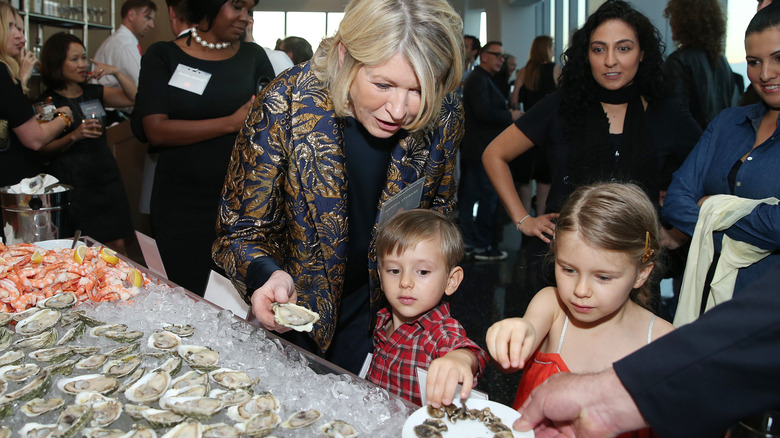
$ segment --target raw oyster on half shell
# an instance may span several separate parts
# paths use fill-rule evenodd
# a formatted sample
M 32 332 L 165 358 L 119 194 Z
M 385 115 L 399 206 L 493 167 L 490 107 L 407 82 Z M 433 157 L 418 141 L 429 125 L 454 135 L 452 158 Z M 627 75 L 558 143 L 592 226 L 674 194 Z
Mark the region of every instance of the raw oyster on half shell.
M 43 372 L 20 388 L 14 391 L 5 393 L 0 399 L 0 406 L 15 402 L 31 400 L 31 399 L 43 396 L 51 388 L 51 378 L 49 373 Z
M 183 423 L 182 423 L 173 428 L 165 434 L 164 434 L 162 438 L 202 438 L 202 426 L 199 422 L 195 421 L 188 421 Z
M 136 403 L 149 403 L 158 400 L 166 392 L 170 385 L 172 380 L 170 374 L 164 371 L 156 370 L 145 375 L 127 389 L 124 394 L 129 401 Z
M 46 399 L 39 398 L 35 398 L 27 402 L 20 408 L 23 413 L 29 417 L 35 417 L 60 408 L 65 404 L 64 399 L 55 397 Z
M 22 382 L 38 374 L 42 370 L 38 365 L 30 363 L 25 363 L 18 365 L 9 365 L 0 367 L 0 379 L 3 379 L 15 382 Z
M 64 292 L 52 296 L 38 302 L 35 306 L 48 309 L 64 310 L 72 307 L 78 303 L 78 299 L 75 293 L 69 292 Z
M 77 362 L 74 367 L 81 370 L 93 370 L 99 368 L 105 364 L 108 360 L 109 356 L 105 354 L 96 354 L 82 359 Z
M 208 387 L 209 381 L 209 375 L 206 373 L 195 371 L 189 371 L 184 374 L 180 376 L 173 380 L 171 387 L 175 389 L 179 389 L 191 386 L 198 385 L 203 385 Z
M 187 337 L 191 336 L 194 332 L 195 328 L 187 324 L 164 324 L 162 329 L 172 333 L 180 337 Z
M 212 380 L 221 386 L 228 389 L 246 389 L 251 387 L 258 382 L 252 380 L 250 376 L 245 372 L 226 368 L 221 368 L 208 373 Z
M 279 416 L 274 412 L 265 412 L 256 414 L 246 421 L 235 425 L 235 428 L 239 430 L 242 436 L 255 437 L 261 437 L 265 436 L 278 426 L 281 421 Z
M 108 360 L 103 367 L 103 374 L 113 375 L 120 378 L 130 374 L 141 364 L 142 360 L 140 356 L 136 354 L 131 354 L 118 359 Z
M 318 314 L 306 308 L 290 303 L 273 303 L 274 318 L 275 322 L 280 325 L 300 332 L 313 330 L 313 324 L 317 322 L 320 318 Z
M 186 417 L 169 410 L 163 410 L 150 408 L 141 411 L 141 414 L 146 421 L 154 428 L 160 428 L 171 427 L 184 421 Z
M 12 365 L 17 364 L 22 362 L 25 356 L 24 352 L 20 349 L 13 349 L 4 353 L 0 358 L 0 366 Z
M 117 388 L 118 382 L 116 376 L 108 376 L 100 374 L 88 374 L 60 380 L 57 383 L 58 388 L 62 391 L 75 396 L 82 392 L 96 392 L 102 394 L 109 394 Z
M 237 422 L 247 421 L 257 414 L 265 412 L 274 412 L 278 414 L 281 408 L 281 404 L 278 398 L 269 392 L 263 392 L 252 397 L 248 400 L 235 406 L 229 408 L 227 413 L 228 417 Z
M 181 343 L 181 339 L 178 335 L 166 330 L 159 330 L 152 333 L 149 337 L 147 343 L 147 347 L 162 350 L 170 350 L 178 347 Z
M 208 347 L 193 345 L 181 345 L 177 348 L 177 352 L 182 359 L 193 369 L 201 371 L 210 371 L 216 369 L 219 358 L 219 352 Z
M 309 409 L 311 410 L 300 411 L 293 414 L 283 423 L 282 422 L 282 427 L 288 429 L 295 429 L 305 427 L 317 421 L 322 415 L 318 410 L 314 409 Z
M 23 336 L 31 336 L 36 335 L 56 325 L 61 317 L 61 312 L 54 309 L 43 309 L 18 322 L 16 326 L 16 333 Z
M 358 434 L 354 427 L 347 423 L 341 420 L 334 420 L 329 423 L 327 423 L 320 428 L 320 432 L 329 437 L 348 438 L 353 438 L 358 436 Z
M 201 420 L 205 420 L 211 417 L 220 411 L 224 405 L 220 400 L 207 397 L 171 397 L 165 399 L 165 404 L 169 410 L 183 415 Z M 164 402 L 161 399 L 161 404 Z

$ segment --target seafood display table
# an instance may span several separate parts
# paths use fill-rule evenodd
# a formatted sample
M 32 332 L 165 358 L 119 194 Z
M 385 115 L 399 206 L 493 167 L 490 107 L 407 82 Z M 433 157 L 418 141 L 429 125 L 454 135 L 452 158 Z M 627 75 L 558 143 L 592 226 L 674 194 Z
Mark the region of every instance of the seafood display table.
M 55 331 L 56 342 L 30 347 L 11 324 L 5 330 L 10 334 L 7 347 L 0 342 L 0 380 L 6 367 L 39 368 L 39 373 L 19 381 L 6 380 L 5 389 L 0 383 L 0 424 L 19 434 L 69 421 L 74 429 L 72 436 L 113 436 L 118 437 L 177 436 L 176 422 L 198 432 L 190 436 L 230 436 L 237 429 L 245 428 L 244 436 L 313 437 L 322 436 L 335 425 L 346 423 L 354 429 L 355 436 L 378 437 L 400 437 L 406 419 L 418 407 L 314 355 L 166 280 L 159 280 L 128 300 L 97 303 L 83 302 L 71 309 L 63 309 L 57 323 L 43 331 Z M 204 386 L 187 397 L 168 391 L 185 375 L 206 376 Z M 33 399 L 63 399 L 63 405 L 37 416 L 29 416 L 21 409 Z M 100 392 L 121 409 L 117 420 L 106 423 L 109 413 L 99 411 L 108 402 L 96 396 L 81 396 L 92 391 Z M 184 417 L 157 423 L 142 414 L 146 411 L 174 411 Z M 294 415 L 315 419 L 312 423 L 297 429 L 285 428 L 283 422 Z M 261 397 L 277 402 L 270 415 L 257 419 Z M 194 327 L 194 333 L 171 338 L 163 327 Z M 59 347 L 68 353 L 62 357 L 46 360 L 37 351 Z M 213 406 L 200 400 L 183 414 L 179 407 L 194 403 L 184 399 L 193 397 L 223 400 Z M 81 324 L 86 331 L 68 340 L 66 334 Z M 170 374 L 159 385 L 145 382 L 165 373 Z M 121 363 L 133 363 L 119 375 L 116 367 Z M 135 395 L 159 390 L 145 401 Z M 101 245 L 85 236 L 81 240 L 88 246 Z M 22 359 L 5 356 L 14 351 L 22 351 Z M 153 277 L 145 268 L 123 259 L 147 275 Z M 242 401 L 241 391 L 249 391 L 250 402 Z M 106 360 L 95 367 L 91 362 L 97 361 L 106 355 Z M 92 383 L 100 375 L 102 387 Z M 220 371 L 230 375 L 230 379 L 220 378 Z M 257 424 L 262 421 L 271 425 L 265 429 Z M 165 332 L 165 342 L 157 335 Z M 3 419 L 3 405 L 8 407 Z M 48 436 L 44 432 L 32 436 Z

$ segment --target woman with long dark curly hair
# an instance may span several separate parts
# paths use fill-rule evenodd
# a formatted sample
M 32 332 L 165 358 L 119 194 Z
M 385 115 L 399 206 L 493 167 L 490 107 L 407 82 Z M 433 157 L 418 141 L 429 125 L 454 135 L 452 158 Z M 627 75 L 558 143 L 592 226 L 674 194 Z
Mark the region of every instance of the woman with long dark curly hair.
M 662 203 L 662 194 L 671 179 L 671 174 L 682 162 L 698 139 L 701 130 L 691 116 L 669 98 L 670 93 L 662 74 L 664 46 L 658 31 L 646 17 L 623 0 L 609 0 L 590 16 L 584 26 L 573 34 L 569 47 L 563 55 L 563 67 L 558 91 L 547 96 L 494 140 L 483 154 L 484 166 L 510 217 L 518 230 L 527 236 L 536 236 L 526 246 L 532 269 L 541 269 L 538 263 L 546 252 L 555 226 L 553 221 L 565 200 L 577 187 L 601 181 L 630 181 L 639 184 L 655 204 Z M 550 162 L 552 179 L 546 214 L 532 218 L 523 206 L 514 186 L 508 163 L 534 146 L 540 146 Z
M 669 19 L 673 40 L 677 42 L 679 48 L 668 56 L 664 67 L 666 72 L 675 83 L 675 94 L 683 105 L 688 108 L 702 129 L 723 109 L 737 105 L 742 90 L 734 80 L 733 73 L 724 54 L 725 47 L 726 19 L 717 0 L 669 0 L 663 15 Z

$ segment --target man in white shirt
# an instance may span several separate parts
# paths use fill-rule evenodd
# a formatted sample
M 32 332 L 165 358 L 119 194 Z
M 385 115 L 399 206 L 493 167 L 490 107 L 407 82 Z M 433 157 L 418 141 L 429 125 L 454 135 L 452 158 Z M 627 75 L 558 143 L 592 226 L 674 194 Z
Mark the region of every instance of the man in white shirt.
M 132 78 L 137 85 L 140 71 L 141 51 L 139 40 L 149 33 L 154 27 L 154 22 L 157 6 L 153 0 L 126 0 L 121 9 L 122 23 L 118 29 L 101 44 L 96 53 L 94 59 L 99 62 L 115 66 L 123 73 Z M 118 88 L 119 84 L 113 76 L 107 75 L 98 80 L 101 85 Z

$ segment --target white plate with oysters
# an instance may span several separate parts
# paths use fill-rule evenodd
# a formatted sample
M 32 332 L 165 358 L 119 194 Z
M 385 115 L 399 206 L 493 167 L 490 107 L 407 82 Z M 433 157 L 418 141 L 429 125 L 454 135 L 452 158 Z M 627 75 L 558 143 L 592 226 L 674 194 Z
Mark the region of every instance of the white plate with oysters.
M 402 438 L 417 438 L 421 436 L 432 437 L 491 437 L 504 435 L 497 435 L 498 427 L 494 425 L 494 430 L 489 429 L 486 424 L 490 422 L 483 414 L 481 419 L 477 418 L 473 419 L 463 418 L 453 422 L 448 414 L 436 419 L 429 414 L 428 406 L 423 406 L 410 415 L 404 425 L 402 432 Z M 533 438 L 534 432 L 522 432 L 511 429 L 514 422 L 520 417 L 520 413 L 508 406 L 493 401 L 477 399 L 469 399 L 464 402 L 468 411 L 483 411 L 486 407 L 493 414 L 494 420 L 498 420 L 510 430 L 503 434 L 507 437 L 520 438 Z M 428 420 L 431 427 L 422 427 L 416 431 L 414 428 L 421 425 Z M 454 401 L 453 405 L 461 408 L 461 401 Z

